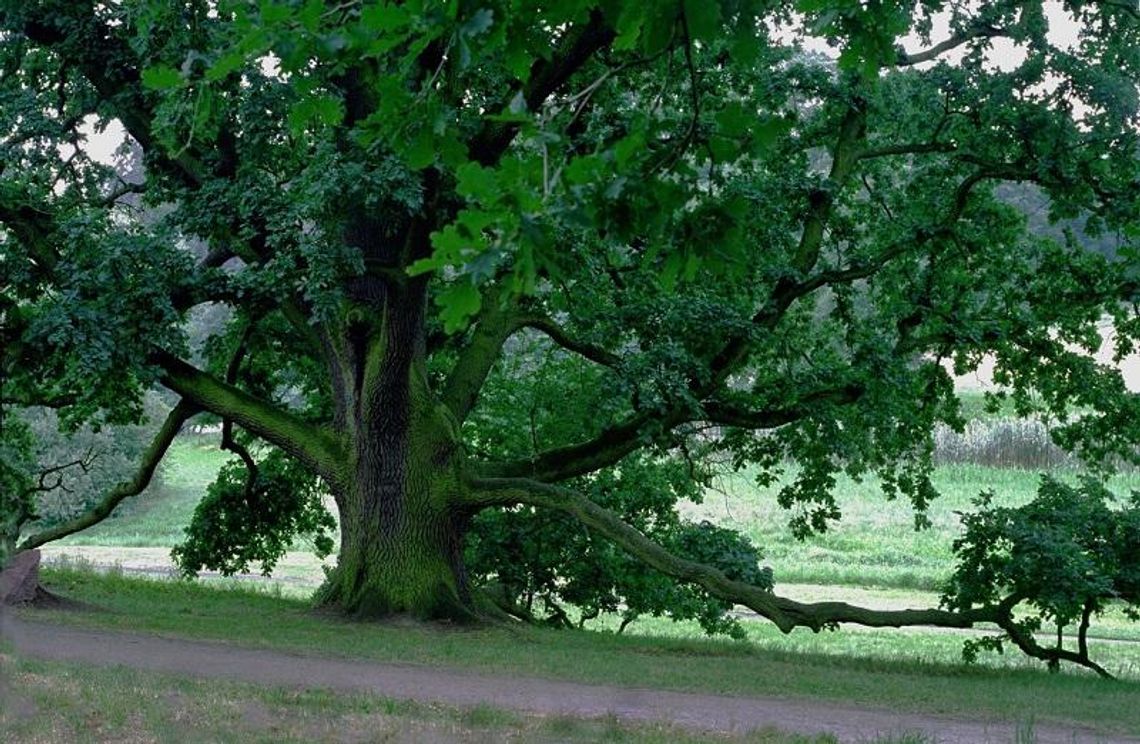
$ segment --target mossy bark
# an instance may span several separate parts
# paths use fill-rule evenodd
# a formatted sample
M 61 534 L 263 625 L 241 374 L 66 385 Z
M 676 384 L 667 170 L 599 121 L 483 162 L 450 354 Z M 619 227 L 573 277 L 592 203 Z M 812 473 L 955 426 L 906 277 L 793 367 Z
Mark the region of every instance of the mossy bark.
M 376 617 L 407 615 L 421 619 L 467 622 L 478 619 L 462 563 L 462 545 L 464 529 L 461 518 L 434 507 L 426 494 L 417 494 L 412 490 L 397 509 L 390 508 L 386 518 L 378 521 L 367 513 L 351 514 L 342 520 L 342 540 L 338 564 L 322 591 L 322 602 L 353 616 Z
M 351 303 L 339 325 L 339 335 L 328 339 L 333 364 L 332 373 L 336 428 L 341 435 L 347 460 L 335 491 L 341 519 L 341 543 L 338 564 L 321 592 L 322 603 L 354 616 L 380 617 L 401 614 L 427 619 L 470 620 L 477 617 L 463 565 L 463 540 L 470 512 L 456 497 L 461 483 L 456 420 L 430 390 L 426 368 L 424 325 L 427 287 L 422 280 L 384 276 L 362 277 L 349 293 Z M 371 239 L 377 232 L 361 229 L 364 236 Z M 381 250 L 377 262 L 388 259 Z
M 463 563 L 463 542 L 469 518 L 467 509 L 456 503 L 459 484 L 454 431 L 444 409 L 429 402 L 423 378 L 410 384 L 406 417 L 391 410 L 371 427 L 369 435 L 357 442 L 352 481 L 338 499 L 341 513 L 341 542 L 338 564 L 325 587 L 323 600 L 352 615 L 372 617 L 405 614 L 424 619 L 467 621 L 477 618 Z

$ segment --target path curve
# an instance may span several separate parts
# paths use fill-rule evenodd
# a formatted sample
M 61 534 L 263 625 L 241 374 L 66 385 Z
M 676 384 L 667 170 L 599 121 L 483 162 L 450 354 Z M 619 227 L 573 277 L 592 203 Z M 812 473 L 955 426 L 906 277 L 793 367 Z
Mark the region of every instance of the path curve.
M 0 617 L 0 635 L 11 642 L 17 654 L 34 658 L 123 666 L 135 669 L 287 687 L 323 688 L 372 693 L 380 696 L 465 707 L 482 705 L 541 714 L 598 717 L 612 714 L 626 720 L 665 722 L 697 730 L 741 733 L 768 726 L 805 734 L 834 733 L 841 742 L 861 742 L 886 734 L 923 731 L 942 744 L 1009 743 L 1016 739 L 1015 723 L 984 722 L 866 708 L 815 700 L 741 697 L 595 685 L 516 676 L 506 677 L 444 668 L 360 661 L 141 634 L 76 628 L 44 622 L 31 622 L 6 614 Z M 1140 738 L 1107 737 L 1085 729 L 1037 725 L 1034 739 L 1041 744 L 1140 742 Z

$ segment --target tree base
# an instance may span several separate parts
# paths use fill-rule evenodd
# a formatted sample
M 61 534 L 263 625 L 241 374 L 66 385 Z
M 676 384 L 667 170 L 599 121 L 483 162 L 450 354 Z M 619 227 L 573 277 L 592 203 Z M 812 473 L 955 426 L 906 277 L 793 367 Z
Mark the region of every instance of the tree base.
M 315 595 L 315 603 L 318 608 L 356 619 L 373 620 L 400 618 L 458 625 L 484 624 L 491 619 L 482 606 L 471 598 L 469 592 L 457 590 L 454 582 L 442 577 L 432 581 L 370 581 L 344 575 L 339 568 L 330 572 L 325 582 Z

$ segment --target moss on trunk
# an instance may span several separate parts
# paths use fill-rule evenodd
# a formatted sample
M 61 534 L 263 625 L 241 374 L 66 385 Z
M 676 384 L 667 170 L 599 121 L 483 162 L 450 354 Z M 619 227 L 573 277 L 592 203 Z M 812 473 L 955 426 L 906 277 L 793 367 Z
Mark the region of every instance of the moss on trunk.
M 366 518 L 368 512 L 342 515 L 342 539 L 338 565 L 330 575 L 319 597 L 320 603 L 352 616 L 374 618 L 396 615 L 406 615 L 420 619 L 471 622 L 479 617 L 472 599 L 462 561 L 463 519 L 433 507 L 430 499 L 418 497 L 419 489 L 411 489 L 400 508 L 387 510 L 392 518 L 379 523 Z

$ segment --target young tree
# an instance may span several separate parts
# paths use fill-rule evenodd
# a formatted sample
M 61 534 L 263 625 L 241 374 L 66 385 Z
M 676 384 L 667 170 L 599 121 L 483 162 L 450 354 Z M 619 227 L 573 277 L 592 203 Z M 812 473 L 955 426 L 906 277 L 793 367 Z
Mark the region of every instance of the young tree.
M 831 491 L 838 471 L 881 475 L 888 496 L 906 495 L 920 511 L 931 497 L 931 431 L 936 422 L 960 423 L 947 365 L 965 373 L 990 353 L 1019 410 L 1060 417 L 1059 440 L 1094 461 L 1137 455 L 1140 404 L 1115 371 L 1092 360 L 1103 316 L 1113 317 L 1122 354 L 1140 337 L 1136 256 L 1140 209 L 1137 144 L 1140 20 L 1130 2 L 1063 3 L 1082 35 L 1072 47 L 1055 44 L 1042 2 L 989 3 L 724 0 L 399 2 L 296 0 L 91 3 L 73 0 L 5 0 L 0 6 L 0 144 L 5 402 L 58 406 L 66 421 L 133 419 L 144 389 L 158 384 L 182 397 L 141 466 L 153 470 L 179 424 L 200 410 L 217 415 L 247 478 L 227 469 L 203 512 L 247 504 L 208 552 L 271 558 L 284 522 L 316 529 L 309 497 L 276 504 L 317 478 L 336 500 L 340 522 L 339 560 L 322 593 L 323 602 L 354 614 L 468 618 L 483 612 L 463 558 L 469 537 L 484 561 L 478 580 L 509 572 L 494 530 L 550 513 L 725 606 L 742 603 L 786 629 L 839 624 L 967 626 L 1011 611 L 1005 600 L 948 610 L 873 611 L 840 603 L 802 604 L 777 596 L 751 547 L 680 521 L 673 507 L 716 459 L 755 465 L 765 480 L 794 460 L 799 474 L 779 495 L 800 533 L 822 529 L 839 516 Z M 993 194 L 1003 182 L 1031 183 L 1048 195 L 1055 218 L 1087 216 L 1084 231 L 1115 236 L 1111 257 L 1026 233 L 1024 217 Z M 145 181 L 125 181 L 91 158 L 83 132 L 116 121 L 145 155 Z M 188 364 L 182 318 L 206 302 L 231 306 L 232 321 L 210 344 L 208 365 Z M 1004 69 L 989 59 L 998 42 L 1016 45 L 1023 59 Z M 142 219 L 123 195 L 141 191 L 159 218 Z M 804 51 L 807 35 L 829 40 L 839 59 Z M 209 247 L 199 259 L 180 246 L 192 239 Z

